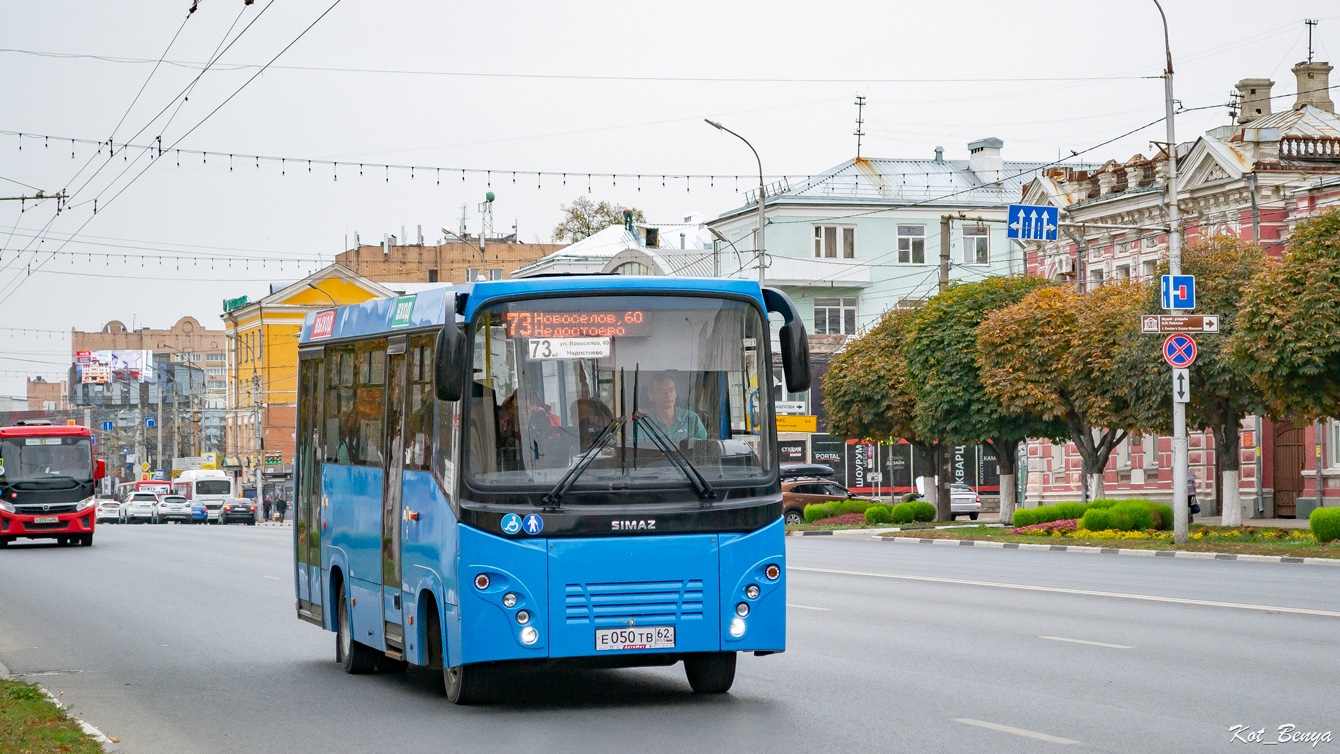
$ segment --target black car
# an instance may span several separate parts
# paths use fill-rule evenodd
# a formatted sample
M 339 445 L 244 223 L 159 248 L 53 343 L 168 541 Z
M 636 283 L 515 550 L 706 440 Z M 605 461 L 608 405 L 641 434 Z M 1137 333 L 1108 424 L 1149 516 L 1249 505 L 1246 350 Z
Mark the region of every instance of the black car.
M 219 510 L 218 520 L 220 524 L 239 523 L 255 524 L 255 515 L 256 505 L 245 499 L 233 499 L 222 506 Z

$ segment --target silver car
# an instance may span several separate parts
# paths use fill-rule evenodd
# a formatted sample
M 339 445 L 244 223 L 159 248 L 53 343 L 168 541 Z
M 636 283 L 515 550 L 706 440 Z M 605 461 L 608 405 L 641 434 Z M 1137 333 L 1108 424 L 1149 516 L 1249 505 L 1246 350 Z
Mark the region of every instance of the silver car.
M 966 515 L 972 520 L 977 520 L 982 508 L 979 494 L 969 485 L 958 483 L 953 483 L 949 485 L 951 502 L 951 519 L 956 519 L 961 515 Z
M 152 523 L 160 524 L 168 521 L 189 522 L 191 518 L 191 505 L 188 499 L 180 495 L 166 495 L 159 498 L 153 512 Z
M 127 524 L 141 522 L 153 522 L 156 508 L 158 504 L 158 496 L 150 492 L 135 492 L 128 497 L 118 510 L 120 522 Z

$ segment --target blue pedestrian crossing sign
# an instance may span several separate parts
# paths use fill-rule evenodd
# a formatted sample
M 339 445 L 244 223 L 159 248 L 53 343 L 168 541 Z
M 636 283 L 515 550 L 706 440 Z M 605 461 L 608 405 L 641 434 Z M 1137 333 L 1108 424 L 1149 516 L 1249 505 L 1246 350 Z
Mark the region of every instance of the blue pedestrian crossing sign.
M 503 517 L 501 524 L 501 528 L 504 533 L 510 535 L 519 533 L 522 526 L 521 517 L 514 513 L 509 513 Z
M 1059 208 L 1050 206 L 1010 205 L 1007 218 L 1007 238 L 1022 240 L 1039 240 L 1052 241 L 1056 240 L 1059 227 Z
M 543 520 L 539 515 L 531 514 L 525 517 L 522 524 L 523 529 L 530 535 L 536 535 L 543 529 Z
M 102 431 L 113 431 L 113 422 L 109 421 L 104 421 L 102 424 Z
M 1195 277 L 1190 275 L 1162 275 L 1161 280 L 1161 295 L 1162 309 L 1192 309 L 1196 308 L 1195 295 Z

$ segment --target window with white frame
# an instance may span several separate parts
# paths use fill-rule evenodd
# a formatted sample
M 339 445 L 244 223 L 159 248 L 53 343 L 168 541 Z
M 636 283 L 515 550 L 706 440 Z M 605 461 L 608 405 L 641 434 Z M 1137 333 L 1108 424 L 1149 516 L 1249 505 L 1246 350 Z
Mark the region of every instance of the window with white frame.
M 1155 277 L 1157 270 L 1157 260 L 1147 260 L 1141 263 L 1141 279 L 1145 281 L 1151 280 Z
M 821 225 L 815 225 L 814 230 L 813 252 L 815 258 L 855 258 L 855 228 L 847 226 Z
M 480 270 L 475 268 L 467 268 L 466 273 L 466 282 L 477 282 L 482 280 Z
M 488 272 L 488 279 L 491 281 L 497 281 L 503 279 L 503 270 L 499 269 L 489 269 Z
M 898 260 L 899 264 L 925 264 L 925 247 L 926 225 L 897 225 Z
M 990 263 L 989 247 L 990 243 L 989 228 L 984 224 L 978 223 L 976 224 L 964 224 L 962 231 L 962 244 L 963 248 L 962 263 L 966 265 L 986 265 Z
M 1328 422 L 1331 430 L 1328 434 L 1327 443 L 1329 447 L 1330 461 L 1330 466 L 1334 468 L 1340 468 L 1340 420 L 1330 419 Z
M 835 334 L 854 335 L 856 331 L 857 301 L 855 297 L 827 297 L 814 299 L 814 334 Z

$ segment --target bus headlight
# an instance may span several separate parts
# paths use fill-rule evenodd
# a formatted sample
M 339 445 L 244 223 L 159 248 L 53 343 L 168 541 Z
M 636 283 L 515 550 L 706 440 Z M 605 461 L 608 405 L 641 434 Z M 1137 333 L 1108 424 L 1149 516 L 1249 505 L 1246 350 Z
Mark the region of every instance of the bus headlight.
M 513 608 L 517 603 L 517 594 L 509 592 L 504 595 L 502 599 L 502 604 L 507 608 Z
M 745 591 L 747 598 L 751 599 L 757 599 L 760 594 L 760 588 L 756 585 L 752 584 L 747 587 Z
M 96 500 L 95 498 L 89 498 L 80 502 L 77 506 L 76 511 L 82 511 L 87 509 L 95 504 Z
M 528 611 L 524 610 L 520 610 L 516 615 L 516 620 L 519 624 L 524 625 L 528 624 L 531 617 Z
M 739 638 L 744 634 L 746 625 L 744 619 L 737 617 L 730 622 L 729 632 L 732 637 Z
M 538 631 L 533 627 L 527 626 L 520 631 L 520 639 L 524 645 L 533 645 L 538 639 Z
M 748 604 L 744 602 L 737 603 L 735 610 L 736 614 L 741 617 L 745 617 L 750 613 L 750 608 Z
M 0 501 L 0 509 L 1 509 L 9 513 L 15 513 L 16 511 L 15 507 L 11 503 L 1 500 Z

